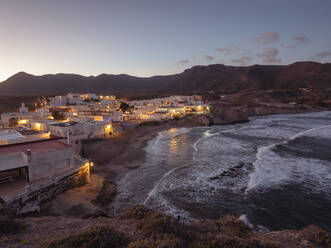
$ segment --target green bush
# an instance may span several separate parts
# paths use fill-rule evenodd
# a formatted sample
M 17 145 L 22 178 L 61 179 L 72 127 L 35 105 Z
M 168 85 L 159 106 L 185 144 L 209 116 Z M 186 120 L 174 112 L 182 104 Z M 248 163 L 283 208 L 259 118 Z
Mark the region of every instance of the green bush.
M 125 247 L 129 242 L 129 238 L 123 234 L 114 230 L 110 227 L 105 225 L 100 225 L 91 227 L 77 233 L 52 241 L 45 242 L 42 246 L 42 248 L 74 248 L 78 247 L 83 248 L 118 248 Z

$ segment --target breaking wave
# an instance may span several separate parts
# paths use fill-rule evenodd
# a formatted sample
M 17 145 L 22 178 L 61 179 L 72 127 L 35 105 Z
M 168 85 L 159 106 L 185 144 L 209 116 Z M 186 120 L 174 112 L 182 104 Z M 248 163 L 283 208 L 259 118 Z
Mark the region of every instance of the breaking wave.
M 138 169 L 131 171 L 117 182 L 119 193 L 113 205 L 116 214 L 133 205 L 144 204 L 149 207 L 173 216 L 181 215 L 184 220 L 211 218 L 217 218 L 225 214 L 235 214 L 257 230 L 275 230 L 279 228 L 299 228 L 305 225 L 316 224 L 331 231 L 331 221 L 328 217 L 331 203 L 331 112 L 290 115 L 279 115 L 251 118 L 250 122 L 227 126 L 220 126 L 172 129 L 161 133 L 149 142 L 145 148 L 146 154 L 146 160 Z M 309 208 L 315 208 L 318 213 L 308 212 Z

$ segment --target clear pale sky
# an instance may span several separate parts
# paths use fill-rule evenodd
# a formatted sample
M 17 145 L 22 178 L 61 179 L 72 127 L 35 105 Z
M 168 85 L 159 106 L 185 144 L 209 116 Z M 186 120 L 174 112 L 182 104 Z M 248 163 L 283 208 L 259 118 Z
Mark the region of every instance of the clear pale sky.
M 296 61 L 309 60 L 324 62 L 331 62 L 331 0 L 124 0 L 0 0 L 0 82 L 16 73 L 22 71 L 37 75 L 53 73 L 75 73 L 85 75 L 97 75 L 103 73 L 119 74 L 123 73 L 139 76 L 147 76 L 177 73 L 196 64 L 203 65 L 218 63 L 229 65 L 273 64 L 288 64 Z

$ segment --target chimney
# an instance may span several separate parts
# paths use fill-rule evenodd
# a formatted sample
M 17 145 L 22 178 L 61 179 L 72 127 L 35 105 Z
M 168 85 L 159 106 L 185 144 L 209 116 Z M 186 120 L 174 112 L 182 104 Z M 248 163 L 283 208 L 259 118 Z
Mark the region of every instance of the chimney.
M 68 145 L 72 145 L 72 135 L 70 131 L 67 131 L 67 143 Z
M 30 163 L 32 159 L 31 156 L 31 149 L 27 149 L 26 152 L 27 158 L 27 162 Z

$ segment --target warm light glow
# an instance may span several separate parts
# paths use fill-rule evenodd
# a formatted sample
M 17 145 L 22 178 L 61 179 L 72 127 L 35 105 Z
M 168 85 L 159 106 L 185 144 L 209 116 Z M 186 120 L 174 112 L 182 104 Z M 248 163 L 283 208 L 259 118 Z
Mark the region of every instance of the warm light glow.
M 53 116 L 49 116 L 48 119 L 53 120 L 54 120 L 54 117 Z
M 94 121 L 103 122 L 104 120 L 103 116 L 90 116 L 93 117 Z
M 34 126 L 36 130 L 41 130 L 41 124 L 39 123 L 35 123 Z
M 106 129 L 110 129 L 111 127 L 111 125 L 109 123 L 107 126 L 106 124 Z
M 50 138 L 51 133 L 50 132 L 42 134 L 42 137 L 48 139 Z
M 94 167 L 92 166 L 96 165 L 91 161 L 90 160 L 86 162 L 85 165 L 86 166 Z
M 28 120 L 18 120 L 18 124 L 22 125 L 23 124 L 27 124 L 28 122 Z

